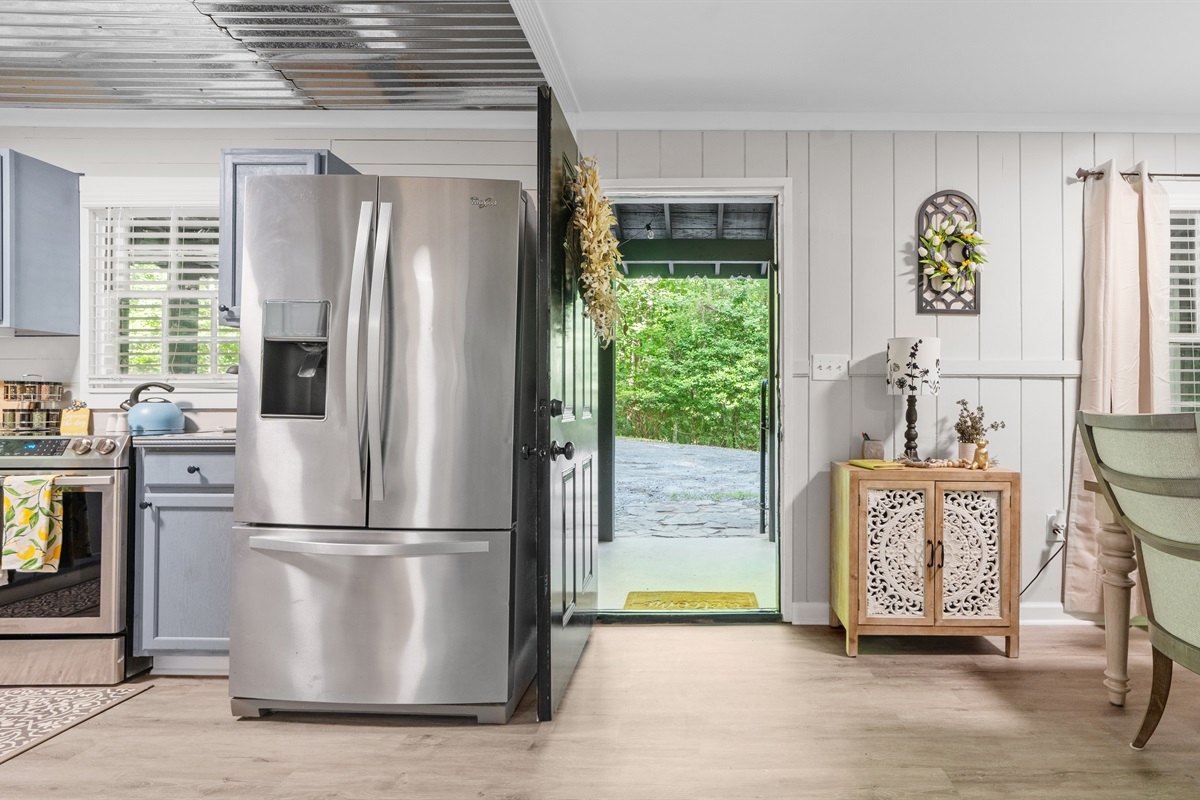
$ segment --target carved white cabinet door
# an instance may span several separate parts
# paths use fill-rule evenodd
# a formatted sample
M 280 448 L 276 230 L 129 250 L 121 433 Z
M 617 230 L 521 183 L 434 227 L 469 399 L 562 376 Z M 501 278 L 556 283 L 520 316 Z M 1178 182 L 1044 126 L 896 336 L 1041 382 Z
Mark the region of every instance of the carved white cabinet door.
M 936 607 L 931 576 L 931 564 L 935 540 L 935 484 L 931 482 L 873 482 L 865 480 L 860 483 L 860 510 L 861 550 L 859 555 L 860 587 L 859 610 L 861 623 L 883 622 L 894 625 L 930 625 L 934 624 Z
M 937 624 L 942 625 L 1006 625 L 1010 616 L 1008 588 L 1013 568 L 1009 534 L 1010 486 L 1006 483 L 966 483 L 938 482 L 937 487 L 937 514 L 940 521 L 940 537 L 935 555 L 937 610 Z

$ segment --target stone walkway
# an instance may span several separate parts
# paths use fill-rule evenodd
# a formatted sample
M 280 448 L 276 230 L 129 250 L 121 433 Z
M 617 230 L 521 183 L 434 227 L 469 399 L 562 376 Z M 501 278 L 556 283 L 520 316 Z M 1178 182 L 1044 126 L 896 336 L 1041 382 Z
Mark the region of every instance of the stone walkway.
M 674 444 L 617 438 L 615 452 L 615 537 L 714 538 L 759 536 L 759 456 L 758 452 L 696 445 Z

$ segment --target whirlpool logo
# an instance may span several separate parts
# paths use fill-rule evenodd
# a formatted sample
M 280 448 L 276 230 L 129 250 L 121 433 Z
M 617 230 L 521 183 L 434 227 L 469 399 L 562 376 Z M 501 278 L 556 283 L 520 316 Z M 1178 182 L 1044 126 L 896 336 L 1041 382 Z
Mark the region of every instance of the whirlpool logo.
M 497 201 L 491 196 L 483 198 L 472 196 L 470 201 L 473 206 L 480 208 L 485 208 L 497 205 Z

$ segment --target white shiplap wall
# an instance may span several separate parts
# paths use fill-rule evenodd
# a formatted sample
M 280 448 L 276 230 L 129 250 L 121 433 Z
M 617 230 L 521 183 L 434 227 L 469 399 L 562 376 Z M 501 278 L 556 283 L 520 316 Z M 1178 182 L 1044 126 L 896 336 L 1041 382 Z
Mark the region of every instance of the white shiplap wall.
M 885 396 L 882 383 L 884 345 L 889 336 L 940 336 L 946 369 L 941 396 L 918 401 L 922 455 L 951 453 L 957 398 L 983 403 L 990 419 L 1006 420 L 1008 427 L 992 436 L 991 453 L 1023 474 L 1022 574 L 1028 581 L 1049 554 L 1047 516 L 1064 507 L 1074 411 L 1077 402 L 1081 320 L 1082 188 L 1066 179 L 1078 168 L 1115 158 L 1122 168 L 1147 158 L 1156 171 L 1200 169 L 1200 137 L 1193 135 L 713 131 L 590 131 L 579 136 L 583 154 L 598 154 L 605 174 L 622 180 L 785 176 L 793 181 L 791 258 L 781 281 L 785 349 L 783 407 L 785 473 L 781 511 L 793 526 L 793 616 L 797 621 L 824 622 L 828 591 L 828 462 L 858 455 L 861 430 L 886 437 L 889 455 L 902 448 L 904 422 L 900 398 Z M 978 201 L 990 259 L 982 280 L 981 314 L 975 318 L 915 314 L 913 240 L 917 205 L 936 189 L 960 188 Z M 1056 561 L 1023 597 L 1025 619 L 1058 615 L 1062 570 Z M 807 358 L 811 353 L 849 355 L 852 375 L 844 382 L 809 381 Z
M 793 526 L 793 613 L 799 621 L 824 622 L 828 587 L 828 461 L 855 456 L 862 429 L 887 437 L 889 453 L 903 435 L 900 399 L 885 396 L 881 385 L 883 345 L 891 335 L 940 335 L 949 373 L 940 398 L 920 400 L 921 445 L 949 448 L 957 397 L 984 402 L 991 418 L 1004 419 L 1010 426 L 993 437 L 992 453 L 1024 473 L 1023 572 L 1030 577 L 1048 553 L 1045 517 L 1064 505 L 1069 438 L 1078 388 L 1082 193 L 1065 179 L 1077 168 L 1115 158 L 1122 167 L 1147 157 L 1155 170 L 1200 171 L 1200 135 L 722 131 L 594 131 L 579 133 L 582 151 L 599 156 L 603 174 L 618 179 L 791 178 L 791 255 L 784 266 L 783 337 L 786 351 L 783 418 L 787 483 L 781 487 L 783 511 Z M 216 180 L 222 147 L 305 147 L 330 149 L 364 172 L 395 175 L 495 176 L 534 184 L 536 155 L 533 130 L 329 129 L 149 129 L 0 127 L 0 147 L 10 147 L 94 177 L 207 177 Z M 974 318 L 916 316 L 911 248 L 917 203 L 938 188 L 960 188 L 978 199 L 991 260 L 983 281 L 982 314 Z M 0 339 L 0 378 L 34 370 L 61 381 L 78 375 L 78 345 L 75 339 Z M 809 382 L 806 360 L 811 353 L 849 355 L 852 375 L 846 382 Z M 1055 564 L 1031 588 L 1025 599 L 1050 611 L 1060 598 L 1060 570 Z

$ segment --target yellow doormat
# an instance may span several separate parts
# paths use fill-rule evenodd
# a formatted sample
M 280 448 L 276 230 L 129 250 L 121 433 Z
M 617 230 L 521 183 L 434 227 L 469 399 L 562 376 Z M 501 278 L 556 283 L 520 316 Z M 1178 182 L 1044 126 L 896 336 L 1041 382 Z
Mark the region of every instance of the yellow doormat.
M 759 605 L 754 592 L 697 592 L 677 591 L 637 592 L 629 592 L 624 606 L 624 610 L 682 611 L 699 610 L 758 609 Z

